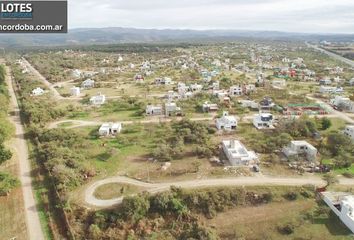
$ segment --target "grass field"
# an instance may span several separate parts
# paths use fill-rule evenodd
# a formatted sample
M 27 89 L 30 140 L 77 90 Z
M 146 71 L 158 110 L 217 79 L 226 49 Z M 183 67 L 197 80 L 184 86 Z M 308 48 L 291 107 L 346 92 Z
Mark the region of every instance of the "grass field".
M 125 184 L 114 183 L 110 183 L 101 186 L 97 188 L 94 194 L 96 198 L 105 200 L 108 199 L 117 198 L 123 196 L 128 196 L 134 194 L 136 194 L 144 190 L 144 188 L 138 187 L 133 185 Z
M 305 216 L 313 210 L 317 205 L 314 200 L 297 200 L 299 201 L 275 202 L 265 205 L 253 207 L 238 207 L 219 214 L 214 219 L 204 219 L 205 224 L 215 229 L 221 239 L 246 239 L 263 239 L 280 240 L 295 239 L 328 240 L 340 240 L 353 239 L 349 230 L 334 216 L 315 218 L 308 220 Z M 293 233 L 288 235 L 279 232 L 277 227 L 291 222 L 295 227 Z

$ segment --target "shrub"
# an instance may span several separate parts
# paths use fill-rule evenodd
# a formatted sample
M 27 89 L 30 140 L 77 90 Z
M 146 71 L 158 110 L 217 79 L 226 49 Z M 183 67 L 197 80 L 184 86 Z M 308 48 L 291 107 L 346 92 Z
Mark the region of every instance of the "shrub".
M 286 235 L 290 235 L 290 234 L 294 233 L 295 228 L 294 224 L 290 223 L 288 223 L 286 224 L 278 227 L 278 231 L 282 234 Z
M 288 200 L 293 201 L 297 199 L 298 195 L 296 192 L 289 192 L 285 194 L 284 197 L 284 198 Z

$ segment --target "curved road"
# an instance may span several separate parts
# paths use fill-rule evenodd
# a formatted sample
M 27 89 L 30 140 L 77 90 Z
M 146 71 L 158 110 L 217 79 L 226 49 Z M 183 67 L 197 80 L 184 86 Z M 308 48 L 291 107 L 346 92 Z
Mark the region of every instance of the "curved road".
M 9 89 L 9 93 L 11 98 L 11 107 L 14 113 L 11 117 L 11 121 L 12 121 L 16 129 L 16 150 L 19 161 L 19 176 L 23 193 L 26 216 L 26 221 L 29 239 L 32 240 L 45 240 L 44 235 L 41 226 L 38 212 L 35 199 L 34 197 L 31 174 L 31 166 L 30 161 L 28 158 L 29 154 L 26 140 L 24 136 L 25 132 L 20 117 L 20 111 L 15 93 L 13 88 L 11 75 L 10 74 L 10 69 L 6 67 L 7 76 L 6 77 L 6 81 Z
M 320 177 L 303 177 L 299 178 L 281 177 L 271 177 L 267 176 L 255 177 L 247 177 L 229 178 L 213 179 L 193 180 L 173 182 L 157 183 L 148 183 L 122 176 L 118 176 L 97 181 L 93 183 L 86 188 L 84 197 L 85 201 L 88 205 L 101 208 L 106 208 L 122 203 L 123 197 L 106 200 L 97 199 L 94 195 L 97 188 L 103 185 L 111 183 L 117 183 L 135 185 L 146 189 L 150 193 L 156 193 L 169 190 L 171 186 L 186 188 L 217 187 L 218 186 L 253 186 L 261 185 L 274 186 L 299 186 L 307 184 L 312 184 L 318 186 L 324 185 L 325 183 Z M 354 185 L 354 180 L 341 178 L 339 183 L 342 185 Z

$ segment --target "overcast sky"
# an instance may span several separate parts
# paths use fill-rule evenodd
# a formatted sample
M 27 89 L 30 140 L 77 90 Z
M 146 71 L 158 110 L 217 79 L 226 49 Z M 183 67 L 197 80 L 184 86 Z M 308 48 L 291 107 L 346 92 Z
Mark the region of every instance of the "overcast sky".
M 354 33 L 354 0 L 98 0 L 69 0 L 69 28 L 90 27 L 126 27 L 162 29 L 166 28 L 183 29 L 229 29 L 252 30 L 275 30 L 293 32 L 350 33 Z

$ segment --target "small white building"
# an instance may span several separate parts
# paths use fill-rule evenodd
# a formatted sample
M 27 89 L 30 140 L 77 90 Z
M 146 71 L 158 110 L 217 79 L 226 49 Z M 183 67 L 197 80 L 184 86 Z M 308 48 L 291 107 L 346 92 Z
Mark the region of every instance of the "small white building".
M 354 86 L 354 79 L 353 77 L 350 81 L 349 79 L 349 84 L 350 86 Z
M 168 77 L 163 77 L 165 78 L 156 78 L 155 80 L 155 84 L 158 85 L 171 85 L 172 83 L 172 79 Z
M 38 87 L 32 90 L 32 95 L 35 96 L 40 96 L 44 94 L 45 92 L 42 88 Z
M 237 86 L 231 86 L 229 90 L 229 96 L 241 96 L 243 94 L 243 90 L 241 86 L 239 85 Z
M 70 90 L 71 95 L 74 96 L 79 96 L 80 94 L 80 87 L 72 87 Z
M 95 81 L 91 79 L 86 79 L 88 80 L 83 81 L 81 85 L 82 88 L 86 89 L 93 88 L 95 85 Z
M 144 83 L 144 77 L 140 74 L 136 74 L 134 78 L 135 82 L 138 83 Z
M 270 113 L 260 113 L 255 115 L 254 116 L 253 121 L 253 125 L 258 129 L 274 129 L 273 122 L 273 115 Z
M 317 156 L 317 149 L 309 143 L 305 141 L 291 141 L 291 143 L 286 147 L 284 147 L 282 151 L 287 158 L 292 157 L 297 157 L 299 156 L 304 155 L 308 161 L 315 161 Z
M 181 112 L 181 108 L 177 106 L 178 105 L 174 102 L 169 102 L 165 103 L 165 115 L 168 116 L 179 115 Z
M 217 104 L 213 104 L 208 102 L 205 102 L 202 106 L 203 113 L 204 112 L 216 112 L 220 109 L 219 108 Z
M 237 127 L 237 120 L 235 116 L 229 116 L 228 112 L 223 112 L 223 116 L 220 118 L 216 119 L 216 128 L 219 130 L 224 130 L 228 131 L 235 130 Z
M 329 79 L 320 79 L 319 82 L 320 85 L 331 85 L 332 83 L 333 82 Z
M 72 71 L 72 76 L 76 78 L 80 78 L 82 74 L 82 72 L 78 69 L 76 69 Z
M 337 192 L 322 192 L 321 194 L 324 201 L 339 218 L 354 234 L 354 197 L 351 193 Z
M 106 99 L 105 95 L 102 95 L 100 92 L 99 94 L 90 98 L 90 103 L 93 105 L 103 105 L 105 103 Z
M 193 92 L 198 92 L 202 91 L 203 87 L 203 85 L 197 84 L 191 84 L 190 86 L 190 90 Z
M 343 133 L 350 138 L 351 138 L 352 141 L 354 141 L 354 125 L 347 125 L 344 130 Z
M 160 105 L 147 105 L 146 108 L 146 115 L 154 116 L 155 114 L 155 116 L 158 115 L 162 115 L 162 106 Z
M 349 112 L 354 113 L 354 102 L 349 99 L 349 98 L 341 96 L 335 96 L 335 98 L 331 99 L 330 102 L 332 105 L 339 109 Z
M 122 124 L 117 122 L 118 123 L 114 123 L 110 122 L 111 123 L 103 123 L 99 129 L 99 135 L 102 136 L 114 136 L 119 133 L 121 132 L 122 128 Z
M 248 151 L 244 145 L 239 141 L 234 139 L 230 139 L 232 140 L 223 140 L 222 143 L 222 148 L 224 153 L 231 164 L 232 166 L 247 165 L 254 164 L 258 162 L 258 158 L 255 152 L 253 151 Z
M 252 100 L 240 100 L 239 103 L 240 103 L 242 107 L 246 108 L 257 109 L 259 108 L 259 104 Z
M 328 93 L 329 94 L 340 94 L 344 92 L 344 89 L 342 87 L 338 87 L 324 86 L 320 86 L 320 93 L 324 94 Z

